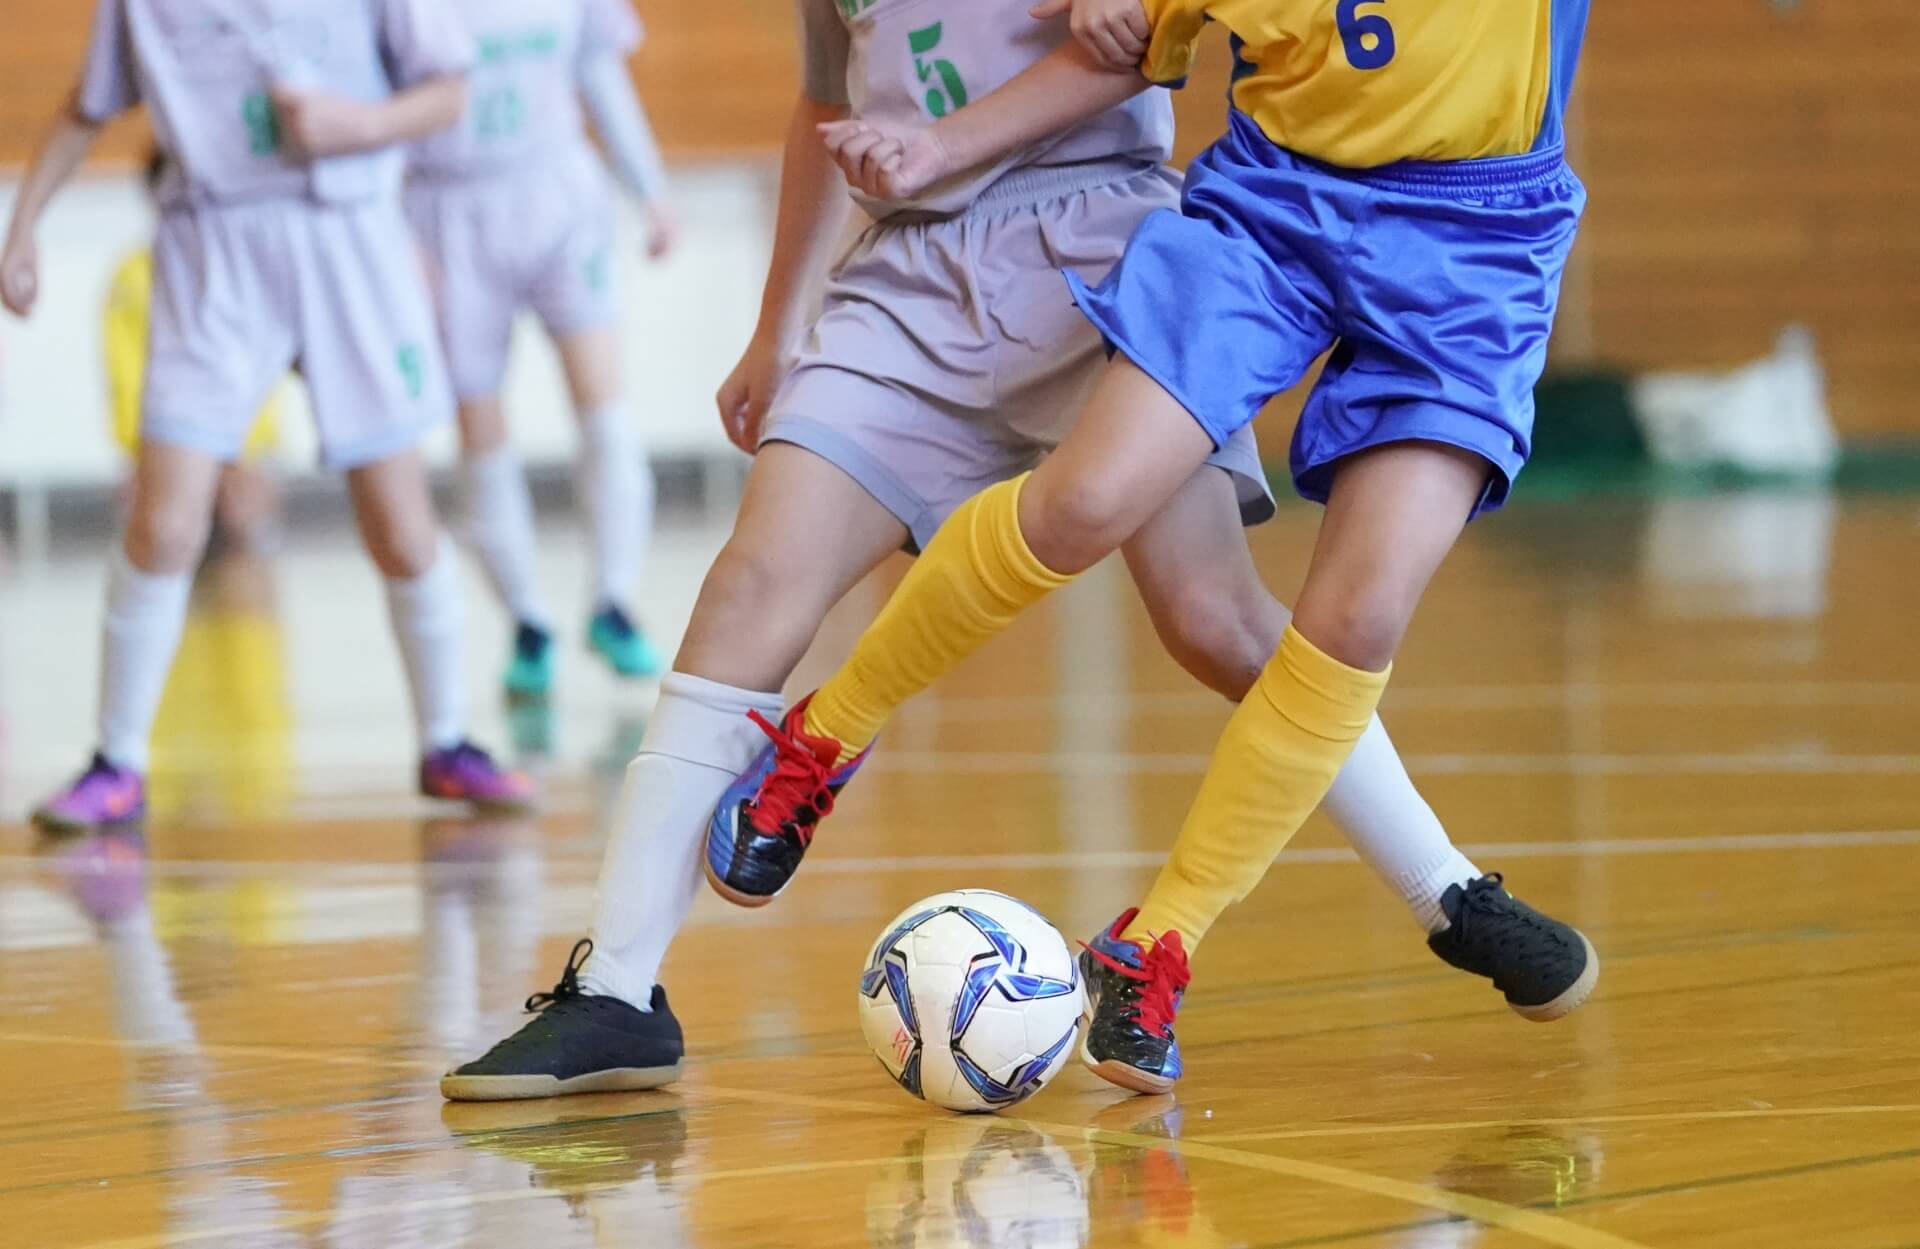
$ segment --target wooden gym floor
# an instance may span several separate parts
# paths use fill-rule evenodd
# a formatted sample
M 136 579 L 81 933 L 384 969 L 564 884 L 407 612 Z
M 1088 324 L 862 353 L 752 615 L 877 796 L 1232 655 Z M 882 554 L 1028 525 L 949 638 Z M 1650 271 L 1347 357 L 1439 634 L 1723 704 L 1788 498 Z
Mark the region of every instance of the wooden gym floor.
M 575 649 L 550 723 L 480 707 L 485 732 L 549 754 L 550 808 L 525 822 L 449 818 L 405 794 L 409 732 L 373 580 L 341 536 L 297 539 L 271 570 L 234 564 L 210 572 L 162 723 L 158 812 L 142 837 L 42 842 L 17 823 L 30 798 L 76 763 L 86 738 L 100 572 L 97 549 L 0 573 L 0 895 L 0 1246 L 57 1247 L 498 1247 L 1349 1246 L 1359 1249 L 1682 1246 L 1908 1249 L 1920 1243 L 1920 656 L 1920 503 L 1807 494 L 1520 506 L 1476 530 L 1435 587 L 1402 663 L 1387 715 L 1415 774 L 1460 841 L 1530 900 L 1583 924 L 1605 960 L 1597 997 L 1563 1024 L 1522 1023 L 1488 989 L 1437 964 L 1397 905 L 1318 820 L 1204 947 L 1181 1026 L 1191 1074 L 1174 1099 L 1125 1099 L 1076 1068 L 1012 1116 L 953 1118 L 905 1098 L 862 1050 L 852 1007 L 858 962 L 880 923 L 918 895 L 967 884 L 1010 890 L 1083 935 L 1139 893 L 1170 836 L 1225 712 L 1162 659 L 1121 575 L 1098 573 L 909 709 L 785 899 L 751 915 L 704 900 L 666 975 L 693 1046 L 686 1083 L 661 1093 L 478 1108 L 442 1106 L 433 1077 L 514 1025 L 521 997 L 550 984 L 588 909 L 604 805 L 650 700 L 604 683 Z M 667 542 L 648 610 L 673 629 L 720 534 L 696 529 Z M 1296 585 L 1314 513 L 1293 507 L 1256 539 L 1273 585 Z M 474 686 L 489 680 L 501 627 L 476 601 Z M 557 595 L 584 574 L 557 534 L 549 570 Z

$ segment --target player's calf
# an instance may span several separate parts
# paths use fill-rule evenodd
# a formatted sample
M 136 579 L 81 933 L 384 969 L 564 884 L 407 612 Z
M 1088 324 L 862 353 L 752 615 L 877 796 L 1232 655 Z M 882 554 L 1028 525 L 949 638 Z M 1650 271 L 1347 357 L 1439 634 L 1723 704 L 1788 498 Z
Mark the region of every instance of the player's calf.
M 809 696 L 790 710 L 778 727 L 754 713 L 750 716 L 769 738 L 769 744 L 721 798 L 709 824 L 706 852 L 706 875 L 717 893 L 740 906 L 757 907 L 770 902 L 793 878 L 820 822 L 831 812 L 838 795 L 866 759 L 870 749 L 841 764 L 843 748 L 839 740 L 807 733 L 803 726 Z

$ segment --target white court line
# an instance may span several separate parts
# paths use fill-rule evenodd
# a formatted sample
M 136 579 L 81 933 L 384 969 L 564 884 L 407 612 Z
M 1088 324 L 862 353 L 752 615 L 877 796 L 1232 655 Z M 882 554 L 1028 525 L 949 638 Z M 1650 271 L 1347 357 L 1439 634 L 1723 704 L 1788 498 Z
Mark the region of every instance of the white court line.
M 1463 844 L 1461 849 L 1472 857 L 1489 859 L 1618 857 L 1694 853 L 1740 853 L 1912 846 L 1920 844 L 1920 829 L 1868 831 L 1830 831 L 1528 842 L 1482 842 Z M 925 871 L 1126 869 L 1159 867 L 1166 855 L 1160 849 L 1006 854 L 837 857 L 821 855 L 810 861 L 808 873 L 846 875 L 904 873 Z M 147 866 L 151 875 L 172 877 L 245 878 L 260 876 L 292 876 L 311 883 L 328 881 L 380 883 L 423 874 L 429 868 L 458 875 L 483 875 L 484 867 L 470 864 L 424 865 L 414 862 L 373 864 L 326 861 L 157 860 Z M 1284 850 L 1278 861 L 1287 865 L 1355 864 L 1360 861 L 1352 849 L 1332 847 Z M 0 855 L 0 869 L 30 867 L 43 861 L 32 855 Z

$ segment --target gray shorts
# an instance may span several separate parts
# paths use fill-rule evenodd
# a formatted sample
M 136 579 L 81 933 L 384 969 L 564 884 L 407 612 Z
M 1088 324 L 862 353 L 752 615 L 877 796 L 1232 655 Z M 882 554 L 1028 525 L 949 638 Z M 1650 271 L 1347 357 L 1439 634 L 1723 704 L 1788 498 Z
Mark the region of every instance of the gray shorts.
M 1128 174 L 1124 166 L 1019 171 L 1000 181 L 958 217 L 903 223 L 894 219 L 865 230 L 829 280 L 821 312 L 775 398 L 761 441 L 785 441 L 816 452 L 849 474 L 908 527 L 919 549 L 957 506 L 985 487 L 1030 469 L 1061 440 L 1077 416 L 1106 358 L 1101 337 L 1075 307 L 1060 270 L 1068 266 L 1093 283 L 1118 261 L 1134 228 L 1149 211 L 1178 206 L 1179 177 L 1167 169 Z M 1251 429 L 1244 429 L 1210 459 L 1234 476 L 1246 524 L 1267 520 L 1275 509 Z
M 514 319 L 523 308 L 532 310 L 555 338 L 617 324 L 618 303 L 614 277 L 614 205 L 605 174 L 591 155 L 558 159 L 535 170 L 449 181 L 417 176 L 405 192 L 406 213 L 426 258 L 440 319 L 442 340 L 456 395 L 461 399 L 494 397 L 502 391 Z
M 290 367 L 300 370 L 311 397 L 323 464 L 341 470 L 363 466 L 405 451 L 452 415 L 452 402 L 417 255 L 397 202 L 384 199 L 338 207 L 279 200 L 234 205 L 178 207 L 162 213 L 154 249 L 155 275 L 141 437 L 197 450 L 223 460 L 237 459 L 262 403 Z

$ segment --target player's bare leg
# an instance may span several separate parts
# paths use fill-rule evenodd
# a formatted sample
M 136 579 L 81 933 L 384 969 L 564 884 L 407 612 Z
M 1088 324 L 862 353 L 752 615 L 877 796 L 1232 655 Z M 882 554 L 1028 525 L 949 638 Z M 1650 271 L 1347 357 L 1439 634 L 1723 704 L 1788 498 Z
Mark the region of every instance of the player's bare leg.
M 575 490 L 588 530 L 593 558 L 593 580 L 587 642 L 620 677 L 656 676 L 666 664 L 646 635 L 628 604 L 632 588 L 641 581 L 653 527 L 655 486 L 648 454 L 634 414 L 624 401 L 620 341 L 614 326 L 602 326 L 555 338 L 579 427 Z
M 432 503 L 424 467 L 417 452 L 411 450 L 348 472 L 348 485 L 362 542 L 385 580 L 391 620 L 407 674 L 421 749 L 420 786 L 428 796 L 464 801 L 483 808 L 519 809 L 531 802 L 533 790 L 528 778 L 502 767 L 465 738 L 462 605 L 458 569 Z
M 125 532 L 112 557 L 103 633 L 97 748 L 87 768 L 68 786 L 37 808 L 33 818 L 42 828 L 58 831 L 80 831 L 129 822 L 144 814 L 149 736 L 185 621 L 192 575 L 207 542 L 222 465 L 213 457 L 187 448 L 143 439 L 137 455 Z

